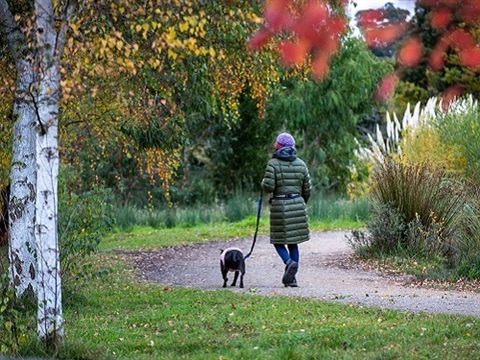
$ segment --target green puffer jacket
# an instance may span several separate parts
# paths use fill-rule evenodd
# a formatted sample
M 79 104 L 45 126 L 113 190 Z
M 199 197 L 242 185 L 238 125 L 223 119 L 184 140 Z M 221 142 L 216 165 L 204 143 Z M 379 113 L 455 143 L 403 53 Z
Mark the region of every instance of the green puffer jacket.
M 310 239 L 306 206 L 311 191 L 310 178 L 307 166 L 301 159 L 297 158 L 296 150 L 291 147 L 283 147 L 275 152 L 272 159 L 269 160 L 267 164 L 264 178 L 261 184 L 263 191 L 272 194 L 270 201 L 271 206 L 270 211 L 270 242 L 273 244 L 297 244 L 306 241 Z

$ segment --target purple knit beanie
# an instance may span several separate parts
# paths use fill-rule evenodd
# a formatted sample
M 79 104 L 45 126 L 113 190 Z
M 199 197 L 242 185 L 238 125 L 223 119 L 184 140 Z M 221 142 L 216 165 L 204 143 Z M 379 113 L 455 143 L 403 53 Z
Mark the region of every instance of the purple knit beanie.
M 277 137 L 275 146 L 277 149 L 280 148 L 287 146 L 290 147 L 294 147 L 295 145 L 295 141 L 293 137 L 293 136 L 288 133 L 285 132 L 280 134 Z

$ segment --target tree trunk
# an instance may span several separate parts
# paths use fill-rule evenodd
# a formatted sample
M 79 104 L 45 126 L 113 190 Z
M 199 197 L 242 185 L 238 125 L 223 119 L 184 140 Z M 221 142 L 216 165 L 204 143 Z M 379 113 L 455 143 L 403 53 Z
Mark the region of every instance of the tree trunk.
M 7 246 L 8 244 L 8 227 L 9 229 L 8 220 L 8 206 L 10 194 L 10 186 L 8 183 L 4 188 L 0 189 L 0 247 Z
M 35 212 L 36 180 L 35 133 L 36 114 L 32 97 L 30 93 L 30 87 L 34 81 L 34 72 L 31 53 L 25 38 L 13 17 L 5 0 L 0 0 L 0 29 L 6 39 L 15 62 L 17 73 L 17 80 L 13 116 L 14 125 L 13 138 L 12 165 L 10 175 L 9 221 L 9 244 L 10 276 L 11 284 L 15 287 L 17 296 L 21 296 L 28 292 L 33 295 L 36 290 L 36 247 L 34 226 Z
M 36 135 L 34 130 L 36 121 L 36 116 L 30 95 L 28 93 L 30 85 L 33 81 L 31 65 L 25 62 L 19 72 L 19 79 L 17 85 L 17 94 L 24 94 L 16 98 L 13 113 L 15 120 L 13 132 L 13 141 L 12 164 L 10 179 L 11 183 L 9 206 L 9 243 L 10 277 L 12 284 L 15 288 L 18 297 L 25 295 L 32 296 L 36 293 L 36 244 L 34 227 L 36 187 L 36 158 L 35 151 Z
M 60 92 L 60 60 L 53 5 L 50 0 L 35 0 L 38 50 L 37 54 L 38 78 L 36 92 L 36 105 L 38 113 L 36 153 L 37 157 L 37 169 L 36 236 L 38 247 L 38 302 L 37 329 L 39 337 L 50 348 L 54 348 L 60 344 L 64 335 L 61 288 L 60 265 L 57 224 L 57 202 L 58 194 L 57 190 L 59 163 L 58 140 L 57 132 L 58 124 Z
M 38 331 L 39 337 L 54 346 L 60 342 L 64 333 L 63 327 L 60 264 L 57 224 L 58 173 L 59 163 L 57 128 L 58 124 L 58 101 L 53 103 L 50 95 L 42 94 L 39 98 L 39 120 L 41 124 L 37 138 L 37 167 L 38 171 L 37 180 L 36 227 L 36 235 L 38 247 L 38 279 L 39 283 L 38 292 Z M 41 82 L 41 88 L 59 92 L 58 71 L 53 67 L 48 73 L 48 78 Z

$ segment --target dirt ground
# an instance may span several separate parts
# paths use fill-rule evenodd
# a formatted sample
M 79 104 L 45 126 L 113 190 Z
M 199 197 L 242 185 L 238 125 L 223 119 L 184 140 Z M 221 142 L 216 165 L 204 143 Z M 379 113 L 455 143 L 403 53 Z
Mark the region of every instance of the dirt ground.
M 480 317 L 480 289 L 466 290 L 442 290 L 434 289 L 425 282 L 419 282 L 410 276 L 379 272 L 352 261 L 352 251 L 346 240 L 347 232 L 337 231 L 314 232 L 310 241 L 300 244 L 300 263 L 297 279 L 299 283 L 299 288 L 285 288 L 281 282 L 284 266 L 266 236 L 259 236 L 252 254 L 246 261 L 245 287 L 241 289 L 229 286 L 226 290 L 222 288 L 223 281 L 220 271 L 219 260 L 220 250 L 232 246 L 239 247 L 245 254 L 249 252 L 253 238 L 242 239 L 182 246 L 153 251 L 122 252 L 132 263 L 139 277 L 144 280 L 170 286 L 182 286 L 214 291 L 229 291 L 269 296 L 277 295 L 311 297 L 333 302 L 363 306 L 396 309 L 404 311 L 417 312 L 457 314 Z M 230 273 L 228 285 L 233 278 L 233 273 Z

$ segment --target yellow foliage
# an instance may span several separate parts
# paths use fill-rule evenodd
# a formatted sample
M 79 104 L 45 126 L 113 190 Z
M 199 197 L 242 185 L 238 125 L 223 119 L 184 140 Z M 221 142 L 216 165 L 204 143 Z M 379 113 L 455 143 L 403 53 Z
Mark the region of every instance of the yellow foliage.
M 168 57 L 173 59 L 174 61 L 178 56 L 178 54 L 173 51 L 174 50 L 168 49 Z
M 212 58 L 214 58 L 216 54 L 216 53 L 213 47 L 210 47 L 208 51 L 208 52 Z
M 166 34 L 166 38 L 167 42 L 173 42 L 176 38 L 176 32 L 174 28 L 172 27 L 170 27 L 167 32 Z
M 184 63 L 191 69 L 197 66 L 207 73 L 205 78 L 214 79 L 212 98 L 220 98 L 220 105 L 231 112 L 238 108 L 238 97 L 246 83 L 250 84 L 252 93 L 259 103 L 259 110 L 263 109 L 270 84 L 279 80 L 282 70 L 274 60 L 271 52 L 252 53 L 245 49 L 246 37 L 242 39 L 240 34 L 254 33 L 262 17 L 244 4 L 245 10 L 228 7 L 223 3 L 215 4 L 201 4 L 195 1 L 159 0 L 140 1 L 136 0 L 117 0 L 113 2 L 99 2 L 88 0 L 85 4 L 85 9 L 72 25 L 73 37 L 65 46 L 65 67 L 62 71 L 64 90 L 62 99 L 65 117 L 82 115 L 78 122 L 94 123 L 103 116 L 118 122 L 127 119 L 139 124 L 155 116 L 151 112 L 166 109 L 176 116 L 177 109 L 172 97 L 172 90 L 167 83 L 155 83 L 156 93 L 148 94 L 143 86 L 136 86 L 129 92 L 121 87 L 129 83 L 129 76 L 137 74 L 140 80 L 145 73 L 143 67 L 166 73 L 158 79 L 173 78 L 180 84 L 186 84 L 190 75 L 185 69 Z M 175 166 L 167 164 L 171 157 L 157 153 L 156 166 L 152 165 L 148 171 L 157 175 L 163 182 L 167 182 Z M 118 128 L 117 124 L 103 125 L 88 130 L 100 134 L 107 128 Z M 123 147 L 127 139 L 115 133 Z M 154 154 L 145 154 L 153 164 Z M 107 19 L 99 19 L 98 14 L 103 14 Z
M 466 164 L 466 159 L 459 154 L 455 149 L 441 142 L 439 135 L 432 126 L 424 125 L 414 130 L 408 128 L 402 135 L 402 143 L 401 141 L 402 155 L 401 160 L 410 163 L 430 163 L 436 166 L 444 168 L 450 173 L 461 174 L 465 172 Z
M 186 22 L 184 22 L 180 24 L 179 27 L 180 31 L 182 32 L 186 32 L 188 30 L 189 26 L 190 25 Z

